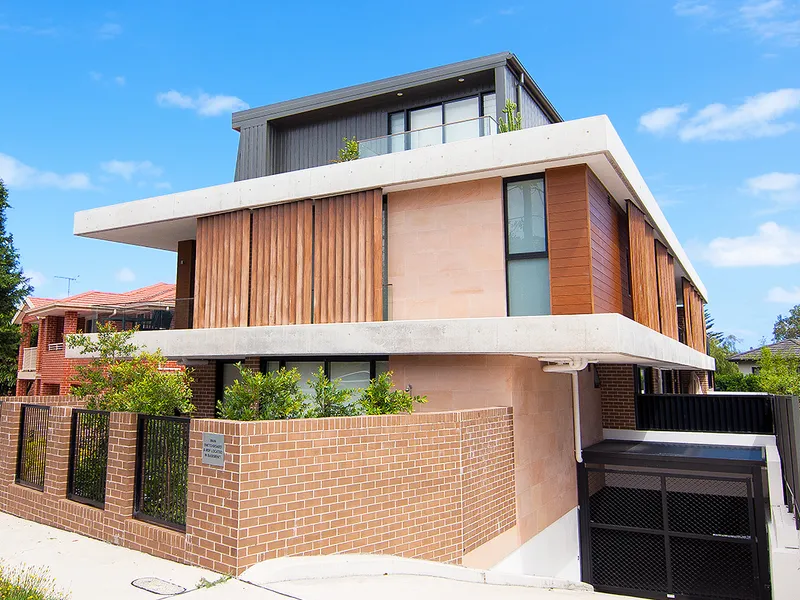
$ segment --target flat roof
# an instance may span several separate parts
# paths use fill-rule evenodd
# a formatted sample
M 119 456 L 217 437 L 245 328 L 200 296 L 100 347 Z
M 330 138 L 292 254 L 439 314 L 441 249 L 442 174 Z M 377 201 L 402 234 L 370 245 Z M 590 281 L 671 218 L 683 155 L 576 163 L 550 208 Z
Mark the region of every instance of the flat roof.
M 644 212 L 656 235 L 675 257 L 676 276 L 684 276 L 691 281 L 704 299 L 708 301 L 706 289 L 635 164 L 607 116 L 602 115 L 506 133 L 272 175 L 77 212 L 74 221 L 74 233 L 80 236 L 175 251 L 179 241 L 195 238 L 197 217 L 306 199 L 330 197 L 364 190 L 381 189 L 385 193 L 495 177 L 506 177 L 541 172 L 551 168 L 586 163 L 621 206 L 629 199 Z
M 663 461 L 671 463 L 714 465 L 721 463 L 736 464 L 766 465 L 766 453 L 763 447 L 753 447 L 681 443 L 605 440 L 583 450 L 584 461 L 600 463 L 622 459 L 626 462 L 651 462 Z
M 562 118 L 514 54 L 509 51 L 494 54 L 356 85 L 236 112 L 232 116 L 232 127 L 238 130 L 243 125 L 249 122 L 263 122 L 351 102 L 362 100 L 415 87 L 508 65 L 519 76 L 523 75 L 522 83 L 553 122 L 561 122 Z

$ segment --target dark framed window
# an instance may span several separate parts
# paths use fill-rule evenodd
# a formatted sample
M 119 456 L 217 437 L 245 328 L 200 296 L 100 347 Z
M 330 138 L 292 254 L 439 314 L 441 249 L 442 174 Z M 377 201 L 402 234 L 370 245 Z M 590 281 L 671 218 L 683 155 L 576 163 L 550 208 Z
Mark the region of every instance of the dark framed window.
M 428 105 L 424 105 L 388 114 L 389 152 L 395 152 L 494 134 L 496 130 L 494 121 L 496 118 L 496 92 L 486 92 Z M 489 115 L 493 121 L 480 118 Z
M 507 296 L 507 315 L 514 316 L 547 315 L 551 313 L 545 187 L 545 182 L 543 174 L 504 179 L 504 206 Z
M 638 394 L 653 394 L 653 370 L 650 366 L 646 368 L 635 366 L 634 369 L 635 387 Z
M 301 375 L 300 388 L 306 394 L 314 393 L 306 381 L 315 375 L 321 365 L 327 377 L 331 379 L 341 379 L 343 389 L 362 389 L 368 386 L 371 379 L 388 370 L 388 356 L 337 356 L 335 357 L 270 357 L 261 359 L 261 372 L 275 371 L 281 368 L 291 369 L 296 368 Z

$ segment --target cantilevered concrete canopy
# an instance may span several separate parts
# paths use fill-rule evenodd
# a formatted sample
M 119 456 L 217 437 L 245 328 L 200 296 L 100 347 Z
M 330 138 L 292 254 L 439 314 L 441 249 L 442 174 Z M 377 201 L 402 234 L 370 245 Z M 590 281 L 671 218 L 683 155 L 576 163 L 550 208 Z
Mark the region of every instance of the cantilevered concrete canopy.
M 75 216 L 74 233 L 81 236 L 174 251 L 179 241 L 195 237 L 196 219 L 203 216 L 305 199 L 326 197 L 371 189 L 382 189 L 383 193 L 493 177 L 505 177 L 540 172 L 550 168 L 587 163 L 618 202 L 632 201 L 646 214 L 658 237 L 675 255 L 676 277 L 686 276 L 707 301 L 706 290 L 649 189 L 608 118 L 599 116 L 517 131 L 284 173 L 78 212 Z
M 706 355 L 618 314 L 581 315 L 390 321 L 359 323 L 301 325 L 137 332 L 133 342 L 151 350 L 159 349 L 170 358 L 189 359 L 243 358 L 249 356 L 420 355 L 431 354 L 510 354 L 532 356 L 544 361 L 557 362 L 577 357 L 598 363 L 650 365 L 665 368 L 714 370 L 714 360 Z M 67 349 L 67 358 L 79 356 L 75 350 Z

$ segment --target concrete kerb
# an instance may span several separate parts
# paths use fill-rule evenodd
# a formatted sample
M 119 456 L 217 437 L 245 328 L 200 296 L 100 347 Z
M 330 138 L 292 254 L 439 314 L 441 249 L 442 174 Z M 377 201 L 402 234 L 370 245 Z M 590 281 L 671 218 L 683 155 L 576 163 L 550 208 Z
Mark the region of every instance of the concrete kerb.
M 250 567 L 239 576 L 239 580 L 261 587 L 287 582 L 372 576 L 403 575 L 433 577 L 461 582 L 546 589 L 575 590 L 591 592 L 595 590 L 590 584 L 544 577 L 521 575 L 474 569 L 422 560 L 387 556 L 365 555 L 333 555 L 314 557 L 291 557 L 272 559 Z

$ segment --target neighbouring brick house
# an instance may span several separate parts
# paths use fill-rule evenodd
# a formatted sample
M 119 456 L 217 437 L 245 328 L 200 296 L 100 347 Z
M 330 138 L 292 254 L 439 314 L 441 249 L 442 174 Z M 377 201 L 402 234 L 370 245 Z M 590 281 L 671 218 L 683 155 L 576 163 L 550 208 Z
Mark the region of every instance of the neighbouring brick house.
M 170 329 L 175 308 L 175 284 L 159 283 L 123 293 L 90 291 L 59 299 L 27 297 L 14 317 L 14 323 L 21 326 L 21 338 L 18 361 L 16 396 L 70 394 L 73 382 L 74 365 L 89 360 L 65 357 L 65 336 L 75 333 L 91 333 L 97 330 L 98 323 L 111 323 L 121 330 L 136 328 L 145 330 Z
M 632 429 L 637 392 L 701 391 L 703 376 L 715 366 L 707 354 L 703 311 L 707 291 L 607 116 L 564 121 L 513 54 L 500 54 L 235 113 L 232 126 L 241 134 L 234 182 L 76 213 L 76 235 L 176 252 L 177 273 L 175 326 L 170 330 L 138 332 L 137 342 L 192 367 L 197 415 L 212 417 L 223 387 L 235 379 L 237 361 L 259 369 L 297 368 L 305 378 L 320 366 L 348 387 L 363 387 L 377 372 L 392 370 L 396 385 L 429 397 L 424 412 L 503 408 L 513 413 L 513 500 L 478 534 L 457 530 L 472 541 L 457 552 L 433 552 L 435 558 L 485 566 L 501 562 L 564 561 L 551 572 L 574 574 L 578 546 L 576 468 L 582 445 L 601 441 L 604 429 Z M 496 124 L 508 99 L 519 105 L 524 129 L 498 135 Z M 360 159 L 332 165 L 343 137 L 359 139 Z M 218 424 L 235 439 L 271 433 L 270 426 Z M 292 552 L 346 551 L 362 547 L 345 539 L 342 545 L 291 545 Z M 313 444 L 320 433 L 294 425 L 288 444 Z M 494 498 L 488 492 L 468 512 L 475 520 Z M 294 519 L 282 515 L 279 527 L 289 530 Z M 229 476 L 209 468 L 206 478 Z M 265 550 L 252 560 L 276 555 Z

